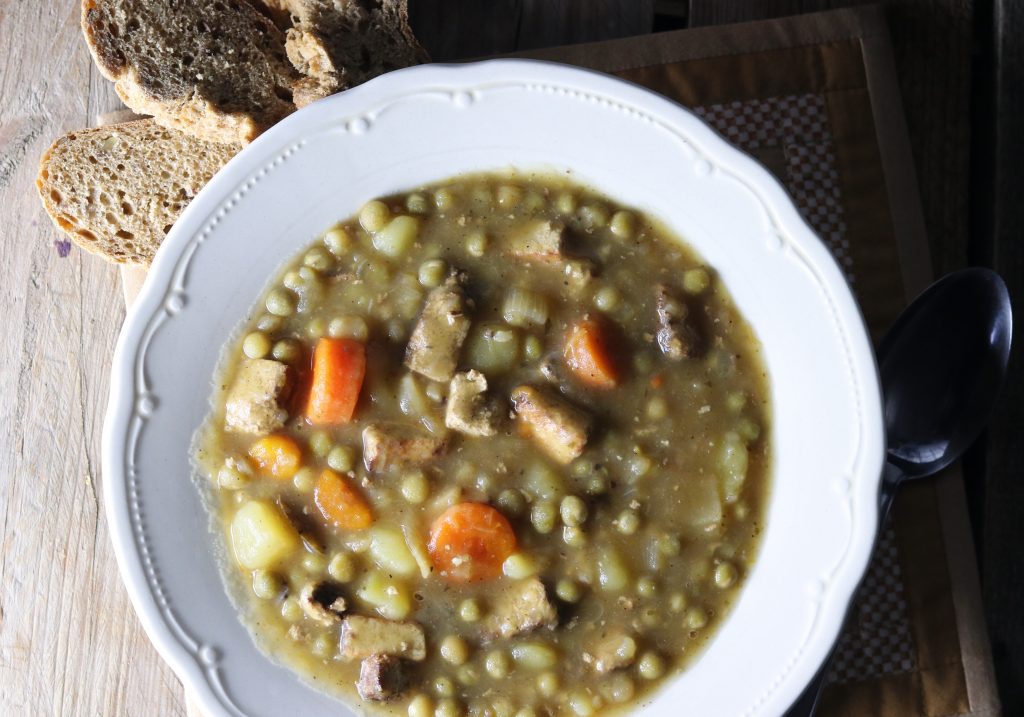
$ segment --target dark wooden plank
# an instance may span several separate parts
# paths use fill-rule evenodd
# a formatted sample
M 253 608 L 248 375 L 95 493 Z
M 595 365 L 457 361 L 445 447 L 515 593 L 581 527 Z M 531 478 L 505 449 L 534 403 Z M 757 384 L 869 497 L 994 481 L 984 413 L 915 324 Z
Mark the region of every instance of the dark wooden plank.
M 1024 426 L 1024 343 L 1019 333 L 1011 359 L 1011 373 L 989 433 L 982 533 L 982 583 L 993 646 L 997 678 L 1006 715 L 1024 714 L 1024 565 L 1019 553 L 1024 541 L 1024 524 L 1019 515 L 1024 502 L 1024 453 L 1020 439 Z M 988 218 L 982 216 L 972 246 L 979 262 L 990 262 L 1005 278 L 1017 311 L 1024 309 L 1024 206 L 1019 195 L 1024 182 L 1024 94 L 1024 5 L 1017 0 L 994 0 L 991 26 L 979 28 L 979 34 L 992 30 L 991 63 L 985 63 L 991 78 L 979 77 L 979 84 L 990 89 L 987 97 L 981 92 L 977 143 L 981 174 L 991 171 L 991 192 L 981 185 L 976 206 L 979 213 L 988 212 Z M 992 110 L 991 122 L 985 123 L 985 112 Z M 986 159 L 984 142 L 991 139 Z
M 632 0 L 625 2 L 618 0 L 523 0 L 523 11 L 518 50 L 525 50 L 552 46 L 617 38 L 649 33 L 652 29 L 654 12 L 654 0 Z
M 654 0 L 498 0 L 483 2 L 476 0 L 419 0 L 409 4 L 410 21 L 417 36 L 435 61 L 452 61 L 543 47 L 601 40 L 648 33 L 653 27 Z
M 417 37 L 435 62 L 443 62 L 515 51 L 523 0 L 490 0 L 483 2 L 476 0 L 415 0 L 409 4 L 410 23 Z

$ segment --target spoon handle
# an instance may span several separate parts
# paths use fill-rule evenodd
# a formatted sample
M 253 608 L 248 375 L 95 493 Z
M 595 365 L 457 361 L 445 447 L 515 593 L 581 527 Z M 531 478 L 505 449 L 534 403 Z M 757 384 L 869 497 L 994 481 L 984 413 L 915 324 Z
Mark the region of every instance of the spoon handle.
M 818 671 L 793 704 L 785 713 L 784 717 L 814 717 L 825 682 L 826 676 L 836 649 L 836 644 L 833 645 Z M 879 494 L 878 525 L 872 555 L 880 539 L 899 486 L 904 478 L 903 471 L 891 464 L 886 462 L 883 471 Z M 863 581 L 863 576 L 846 610 L 844 624 L 849 616 L 855 599 Z

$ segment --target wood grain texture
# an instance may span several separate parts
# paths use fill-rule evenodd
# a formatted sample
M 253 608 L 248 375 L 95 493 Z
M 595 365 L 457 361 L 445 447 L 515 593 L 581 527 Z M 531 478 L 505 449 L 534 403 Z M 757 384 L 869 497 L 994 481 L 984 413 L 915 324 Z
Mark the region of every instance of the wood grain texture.
M 1024 565 L 1019 552 L 1024 542 L 1024 525 L 1019 514 L 1024 502 L 1024 452 L 1019 445 L 1024 426 L 1024 341 L 1019 330 L 1010 362 L 1010 376 L 989 435 L 981 554 L 983 589 L 993 643 L 995 664 L 1006 715 L 1024 715 Z M 978 207 L 980 211 L 990 211 L 991 235 L 974 237 L 977 243 L 988 243 L 992 263 L 1005 279 L 1017 312 L 1024 311 L 1024 206 L 1019 195 L 1024 184 L 1024 5 L 1017 0 L 995 0 L 992 31 L 994 35 L 992 72 L 993 144 L 991 148 L 994 174 L 991 205 Z
M 454 61 L 543 47 L 601 40 L 648 33 L 652 29 L 654 14 L 654 0 L 495 0 L 483 3 L 478 0 L 417 0 L 410 3 L 410 22 L 418 38 L 436 62 Z
M 107 82 L 97 77 L 80 34 L 77 2 L 19 2 L 0 5 L 0 43 L 5 55 L 0 81 L 0 257 L 7 277 L 0 287 L 4 313 L 0 365 L 0 516 L 3 525 L 0 557 L 0 715 L 183 715 L 180 686 L 141 631 L 120 579 L 107 534 L 100 497 L 99 434 L 108 388 L 109 361 L 123 315 L 116 270 L 66 244 L 43 212 L 33 184 L 40 156 L 58 134 L 88 125 L 98 110 L 113 106 Z

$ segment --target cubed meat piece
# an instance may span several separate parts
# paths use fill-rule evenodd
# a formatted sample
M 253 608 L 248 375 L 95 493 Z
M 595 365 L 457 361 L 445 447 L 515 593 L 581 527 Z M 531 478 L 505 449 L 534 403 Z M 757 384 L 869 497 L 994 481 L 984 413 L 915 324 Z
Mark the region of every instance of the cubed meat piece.
M 492 436 L 496 434 L 499 417 L 499 412 L 494 402 L 489 399 L 487 392 L 487 380 L 484 374 L 474 370 L 463 373 L 458 373 L 451 379 L 446 407 L 445 425 L 449 428 L 471 436 L 480 437 Z
M 615 627 L 596 641 L 588 652 L 593 659 L 592 665 L 595 671 L 600 674 L 606 674 L 614 670 L 631 666 L 636 658 L 637 647 L 635 639 L 626 632 L 624 628 Z
M 266 434 L 281 428 L 289 416 L 283 407 L 288 381 L 287 366 L 277 361 L 263 359 L 245 360 L 240 366 L 234 381 L 226 397 L 225 419 L 226 429 L 233 433 Z
M 425 638 L 423 630 L 417 623 L 392 621 L 380 618 L 349 615 L 342 620 L 340 631 L 339 651 L 341 659 L 350 661 L 363 659 L 376 654 L 389 655 L 415 661 L 422 661 L 426 656 Z
M 400 695 L 406 688 L 408 681 L 404 661 L 400 658 L 393 655 L 383 654 L 374 654 L 362 660 L 359 678 L 356 685 L 358 693 L 363 700 L 378 701 L 387 701 Z
M 300 591 L 299 598 L 300 605 L 307 616 L 323 625 L 330 625 L 338 623 L 348 607 L 339 586 L 327 581 L 308 582 Z
M 548 598 L 544 585 L 538 578 L 534 577 L 510 585 L 495 599 L 490 612 L 483 624 L 484 637 L 489 639 L 506 638 L 527 633 L 543 627 L 553 629 L 557 624 L 557 612 Z
M 586 414 L 561 398 L 528 385 L 522 385 L 513 390 L 511 397 L 516 415 L 526 435 L 530 436 L 553 459 L 564 464 L 581 455 L 587 442 L 590 420 Z
M 692 322 L 687 305 L 677 297 L 664 285 L 659 284 L 656 288 L 656 302 L 657 324 L 656 338 L 659 348 L 670 359 L 679 360 L 696 356 L 699 349 L 700 337 Z
M 526 260 L 550 262 L 560 260 L 563 255 L 564 226 L 549 220 L 538 219 L 530 221 L 515 230 L 509 239 L 506 253 L 513 257 Z
M 405 364 L 408 368 L 435 381 L 449 381 L 455 372 L 461 348 L 470 327 L 470 321 L 465 312 L 465 298 L 458 276 L 452 275 L 446 282 L 429 293 L 420 316 L 414 328 L 406 349 Z
M 420 466 L 443 454 L 447 446 L 447 439 L 428 435 L 407 427 L 373 424 L 365 428 L 362 433 L 362 448 L 365 467 L 371 472 L 380 472 L 396 467 Z

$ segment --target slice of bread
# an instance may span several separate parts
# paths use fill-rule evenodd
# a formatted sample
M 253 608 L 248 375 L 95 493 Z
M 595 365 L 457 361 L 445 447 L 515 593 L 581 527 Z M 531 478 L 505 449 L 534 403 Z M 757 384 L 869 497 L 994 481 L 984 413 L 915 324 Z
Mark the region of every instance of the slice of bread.
M 82 0 L 82 26 L 89 48 L 102 74 L 114 82 L 120 98 L 134 111 L 153 116 L 156 122 L 206 140 L 230 143 L 248 141 L 294 110 L 291 86 L 299 79 L 286 57 L 284 35 L 266 16 L 242 0 Z
M 43 204 L 54 223 L 82 248 L 117 263 L 149 264 L 163 238 L 190 200 L 229 159 L 241 149 L 241 145 L 208 142 L 159 125 L 151 118 L 73 132 L 58 139 L 42 157 L 36 184 Z
M 320 98 L 364 82 L 388 71 L 429 61 L 429 57 L 416 39 L 408 24 L 407 0 L 264 0 L 290 12 L 294 26 L 287 31 L 286 49 L 289 58 L 296 69 L 306 77 L 294 87 L 294 102 L 299 108 Z

